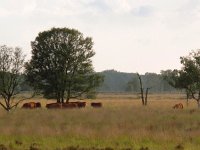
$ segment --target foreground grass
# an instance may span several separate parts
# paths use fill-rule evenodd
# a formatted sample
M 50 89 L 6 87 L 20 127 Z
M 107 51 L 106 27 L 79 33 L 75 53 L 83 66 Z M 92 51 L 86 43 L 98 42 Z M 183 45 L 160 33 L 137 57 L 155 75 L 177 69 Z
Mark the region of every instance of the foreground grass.
M 35 150 L 39 149 L 44 150 L 67 150 L 86 149 L 123 150 L 138 150 L 148 148 L 148 150 L 172 150 L 177 149 L 192 150 L 196 150 L 200 149 L 200 110 L 195 109 L 197 104 L 191 102 L 188 108 L 184 108 L 184 110 L 176 110 L 172 109 L 173 104 L 180 102 L 180 100 L 167 100 L 165 99 L 161 101 L 155 100 L 150 100 L 148 107 L 141 107 L 141 102 L 137 100 L 117 99 L 119 100 L 102 100 L 104 107 L 99 109 L 94 109 L 88 106 L 83 109 L 61 110 L 48 110 L 44 108 L 36 110 L 28 110 L 18 109 L 10 113 L 0 110 L 0 143 L 10 149 L 18 150 L 29 149 Z

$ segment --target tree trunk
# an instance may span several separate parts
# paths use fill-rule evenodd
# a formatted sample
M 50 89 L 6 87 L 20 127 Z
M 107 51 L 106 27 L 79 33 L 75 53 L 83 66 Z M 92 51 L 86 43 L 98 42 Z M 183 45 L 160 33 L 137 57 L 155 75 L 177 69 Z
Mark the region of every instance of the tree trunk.
M 61 100 L 59 96 L 57 99 L 57 103 L 61 103 Z
M 66 103 L 68 103 L 71 95 L 71 84 L 70 82 L 68 87 L 67 94 L 67 98 Z
M 67 103 L 68 103 L 70 98 L 68 96 L 66 102 Z
M 64 103 L 64 89 L 61 94 L 61 102 Z
M 56 95 L 57 103 L 60 103 L 61 102 L 60 97 L 60 92 L 56 92 Z
M 144 96 L 143 87 L 141 79 L 141 76 L 138 74 L 137 73 L 140 83 L 140 87 L 141 93 L 142 105 L 145 105 Z
M 187 95 L 186 100 L 186 104 L 188 108 L 189 105 L 190 92 L 187 88 L 186 90 L 186 97 Z
M 142 104 L 145 105 L 144 96 L 143 89 L 141 87 L 141 92 Z
M 70 98 L 70 93 L 71 95 L 70 89 L 68 89 L 67 94 L 67 98 L 66 103 L 68 103 Z
M 10 110 L 10 97 L 9 95 L 5 101 L 6 105 L 6 111 L 9 112 Z

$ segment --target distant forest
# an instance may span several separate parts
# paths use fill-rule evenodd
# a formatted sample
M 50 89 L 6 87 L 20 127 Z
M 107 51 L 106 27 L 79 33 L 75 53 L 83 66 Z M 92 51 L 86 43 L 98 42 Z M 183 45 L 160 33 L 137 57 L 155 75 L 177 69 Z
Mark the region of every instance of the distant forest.
M 107 70 L 99 73 L 104 76 L 104 81 L 102 85 L 98 88 L 98 92 L 140 92 L 140 88 L 139 81 L 138 77 L 136 73 L 128 73 L 120 72 L 113 70 Z M 176 89 L 171 86 L 164 80 L 160 74 L 152 73 L 146 73 L 143 75 L 141 75 L 144 88 L 151 88 L 150 91 L 151 92 L 157 93 L 172 92 L 177 92 L 177 89 Z
M 97 90 L 97 92 L 131 92 L 136 93 L 140 92 L 140 88 L 139 81 L 138 77 L 136 73 L 129 73 L 121 72 L 114 70 L 106 70 L 98 73 L 104 76 L 104 81 L 101 85 Z M 150 94 L 151 92 L 156 93 L 162 93 L 177 92 L 177 89 L 176 89 L 171 86 L 164 80 L 160 74 L 152 73 L 146 73 L 143 75 L 141 75 L 144 88 L 151 88 L 150 90 Z M 32 89 L 26 84 L 28 83 L 24 82 L 23 83 L 21 86 L 21 90 L 24 91 L 29 91 Z

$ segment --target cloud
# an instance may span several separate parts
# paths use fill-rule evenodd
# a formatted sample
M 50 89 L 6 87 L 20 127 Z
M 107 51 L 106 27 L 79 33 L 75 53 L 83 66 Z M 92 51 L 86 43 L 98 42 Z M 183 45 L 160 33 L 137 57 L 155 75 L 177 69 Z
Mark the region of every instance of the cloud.
M 35 9 L 36 5 L 36 1 L 34 0 L 28 0 L 30 1 L 22 0 L 15 1 L 9 0 L 2 0 L 0 3 L 1 3 L 0 8 L 1 12 L 3 11 L 5 13 L 1 13 L 1 17 L 7 17 L 11 16 L 10 17 L 14 16 L 27 15 L 27 14 L 32 12 Z
M 108 3 L 106 3 L 108 2 L 104 0 L 98 1 L 100 0 L 95 0 L 91 1 L 85 5 L 86 7 L 91 8 L 88 10 L 93 11 L 95 10 L 97 13 L 110 13 L 111 9 Z
M 153 11 L 153 7 L 149 6 L 147 6 L 143 5 L 145 6 L 141 6 L 138 8 L 133 10 L 133 14 L 136 16 L 141 17 L 147 17 L 151 15 L 152 15 L 154 10 Z
M 5 44 L 23 47 L 27 53 L 30 53 L 30 41 L 34 40 L 38 33 L 39 32 L 49 29 L 52 27 L 66 27 L 75 28 L 83 32 L 85 36 L 92 36 L 95 44 L 95 50 L 97 53 L 94 59 L 95 68 L 99 71 L 105 69 L 113 68 L 122 71 L 133 71 L 138 68 L 141 69 L 141 72 L 148 71 L 155 71 L 159 72 L 158 65 L 163 69 L 168 66 L 177 66 L 178 60 L 181 55 L 185 55 L 187 51 L 191 49 L 200 48 L 199 40 L 200 30 L 200 0 L 194 0 L 123 0 L 27 0 L 0 0 L 0 16 L 1 22 L 0 35 L 0 43 Z M 102 64 L 102 59 L 105 62 Z M 157 65 L 157 68 L 152 67 Z M 168 60 L 170 56 L 170 62 Z

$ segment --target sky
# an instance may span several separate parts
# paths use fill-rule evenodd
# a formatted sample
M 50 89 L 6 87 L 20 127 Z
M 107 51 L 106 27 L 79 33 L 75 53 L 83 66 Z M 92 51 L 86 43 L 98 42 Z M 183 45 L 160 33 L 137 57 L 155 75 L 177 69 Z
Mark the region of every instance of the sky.
M 88 36 L 93 38 L 95 55 L 92 59 L 94 68 L 97 72 L 105 70 L 112 69 L 122 72 L 137 72 L 142 73 L 151 72 L 160 73 L 161 70 L 172 69 L 181 69 L 180 56 L 187 56 L 192 50 L 196 50 L 200 48 L 200 0 L 0 0 L 0 44 L 14 47 L 19 46 L 27 56 L 27 61 L 31 56 L 31 49 L 30 42 L 34 41 L 39 32 L 49 30 L 53 27 L 65 27 L 78 29 L 86 37 Z

